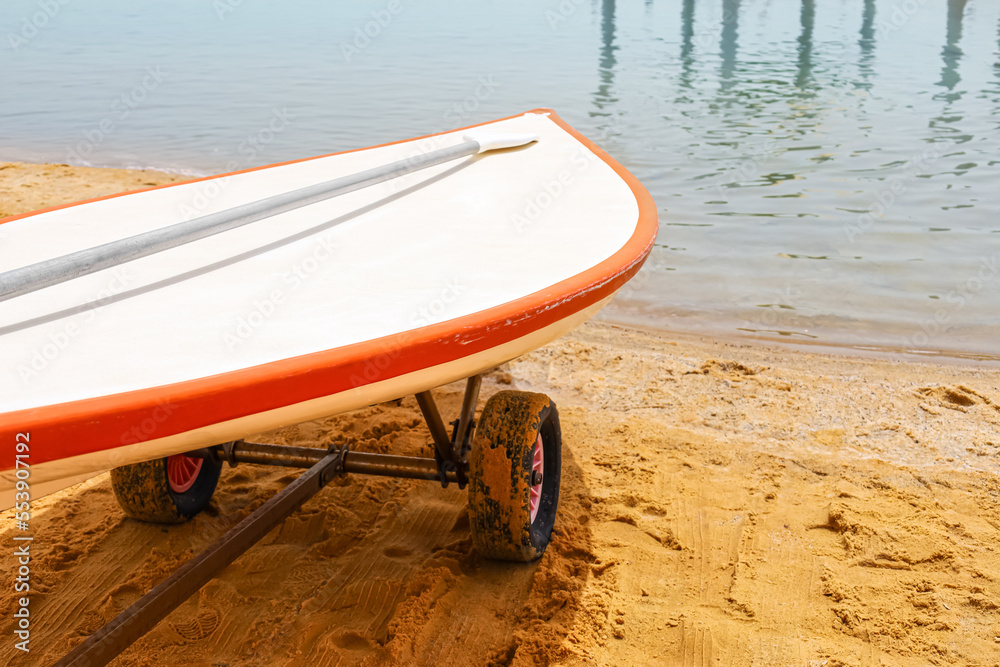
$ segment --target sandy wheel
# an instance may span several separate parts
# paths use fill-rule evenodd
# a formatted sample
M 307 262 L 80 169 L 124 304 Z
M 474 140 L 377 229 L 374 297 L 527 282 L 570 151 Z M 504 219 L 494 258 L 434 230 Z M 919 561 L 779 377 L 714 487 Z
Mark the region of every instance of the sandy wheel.
M 561 435 L 557 409 L 554 403 L 544 394 L 513 391 L 501 391 L 489 399 L 483 410 L 476 432 L 470 458 L 469 509 L 472 539 L 477 550 L 486 557 L 521 562 L 531 561 L 541 556 L 549 542 L 558 506 L 561 463 Z
M 112 486 L 118 503 L 129 517 L 154 523 L 180 523 L 192 517 L 206 507 L 211 499 L 219 479 L 222 463 L 214 459 L 199 459 L 181 454 L 116 468 L 111 471 Z

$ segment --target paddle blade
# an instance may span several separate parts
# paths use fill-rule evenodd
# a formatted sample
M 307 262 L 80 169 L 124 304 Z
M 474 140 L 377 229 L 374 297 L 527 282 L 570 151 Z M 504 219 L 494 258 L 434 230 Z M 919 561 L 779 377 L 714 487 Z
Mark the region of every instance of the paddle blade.
M 495 150 L 516 147 L 532 143 L 539 140 L 539 136 L 535 134 L 507 134 L 484 132 L 469 134 L 463 136 L 464 141 L 474 141 L 480 146 L 478 153 L 483 153 Z

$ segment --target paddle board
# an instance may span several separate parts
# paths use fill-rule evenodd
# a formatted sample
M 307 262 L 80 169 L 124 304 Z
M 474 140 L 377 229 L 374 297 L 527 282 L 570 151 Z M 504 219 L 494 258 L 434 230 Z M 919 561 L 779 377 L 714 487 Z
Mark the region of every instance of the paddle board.
M 412 394 L 477 374 L 543 346 L 593 316 L 641 268 L 657 232 L 657 211 L 649 194 L 630 173 L 550 110 L 540 109 L 477 126 L 364 149 L 289 162 L 53 208 L 2 220 L 0 270 L 8 271 L 399 160 L 410 160 L 458 143 L 471 131 L 538 135 L 534 144 L 451 161 L 0 302 L 0 452 L 0 506 L 13 506 L 16 481 L 29 478 L 31 498 L 40 496 L 110 468 L 182 452 Z

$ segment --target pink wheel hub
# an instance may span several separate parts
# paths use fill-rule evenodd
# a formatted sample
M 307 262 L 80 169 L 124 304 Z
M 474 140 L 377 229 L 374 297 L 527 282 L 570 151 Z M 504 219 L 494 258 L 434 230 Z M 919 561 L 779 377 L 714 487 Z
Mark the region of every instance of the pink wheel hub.
M 190 457 L 182 454 L 167 457 L 167 472 L 168 480 L 171 490 L 177 493 L 182 493 L 188 491 L 193 485 L 197 478 L 204 463 L 203 459 Z
M 530 485 L 529 496 L 530 521 L 534 522 L 540 505 L 542 491 L 544 467 L 544 447 L 541 434 L 539 432 L 535 445 L 533 454 L 531 478 L 530 477 L 529 484 L 538 478 L 539 483 Z

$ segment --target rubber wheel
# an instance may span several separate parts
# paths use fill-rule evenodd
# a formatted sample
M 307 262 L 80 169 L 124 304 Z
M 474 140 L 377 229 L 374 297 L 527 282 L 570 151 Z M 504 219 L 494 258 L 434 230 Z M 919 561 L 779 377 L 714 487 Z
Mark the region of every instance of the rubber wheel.
M 561 435 L 557 407 L 545 394 L 514 391 L 501 391 L 489 399 L 482 412 L 470 453 L 469 508 L 471 534 L 475 548 L 485 557 L 518 562 L 527 562 L 540 558 L 549 543 L 558 507 L 561 464 Z
M 189 519 L 206 507 L 212 498 L 221 472 L 222 462 L 214 459 L 197 459 L 180 454 L 173 456 L 115 468 L 111 472 L 112 487 L 117 501 L 127 516 L 147 522 L 173 524 L 181 523 Z

